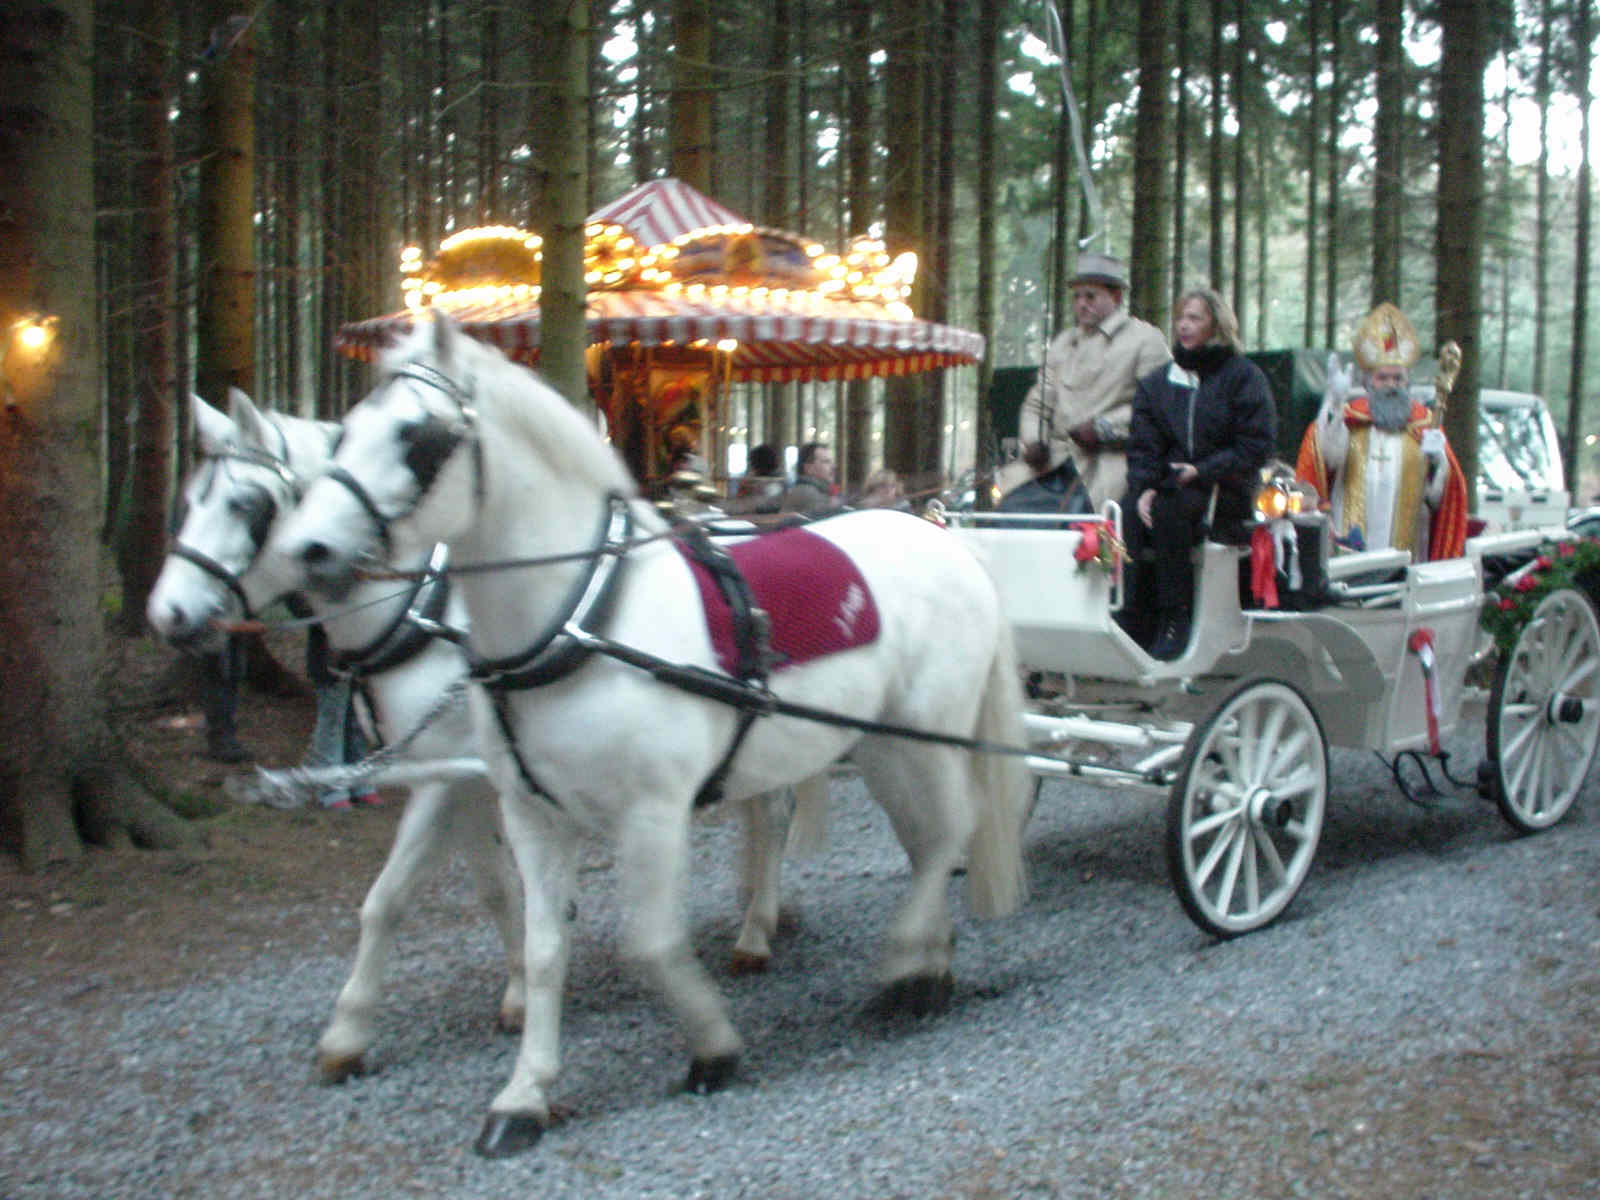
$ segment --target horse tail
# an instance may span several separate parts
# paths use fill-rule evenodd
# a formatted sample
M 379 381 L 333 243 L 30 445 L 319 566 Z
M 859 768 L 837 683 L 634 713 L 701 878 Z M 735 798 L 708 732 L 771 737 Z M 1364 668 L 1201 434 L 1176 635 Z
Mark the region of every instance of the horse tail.
M 787 856 L 798 858 L 809 857 L 820 853 L 828 845 L 828 827 L 829 771 L 825 768 L 815 775 L 794 785 L 794 801 L 785 848 Z
M 971 790 L 977 806 L 977 826 L 970 846 L 967 885 L 968 902 L 978 916 L 1002 916 L 1016 911 L 1027 896 L 1027 877 L 1021 847 L 1030 804 L 1030 781 L 1023 759 L 1015 755 L 975 752 L 969 755 Z M 1002 618 L 974 734 L 977 739 L 1013 746 L 1024 744 L 1023 699 L 1011 628 Z

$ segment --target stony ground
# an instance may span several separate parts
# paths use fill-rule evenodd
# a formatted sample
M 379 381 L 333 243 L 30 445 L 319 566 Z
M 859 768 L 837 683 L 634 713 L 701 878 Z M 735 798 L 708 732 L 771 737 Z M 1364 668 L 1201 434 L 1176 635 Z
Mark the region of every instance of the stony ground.
M 746 1082 L 706 1102 L 671 1095 L 680 1042 L 656 1003 L 616 968 L 606 858 L 593 858 L 575 942 L 563 1089 L 574 1118 L 516 1165 L 485 1165 L 466 1151 L 480 1112 L 509 1064 L 510 1046 L 486 1031 L 497 976 L 493 943 L 459 873 L 425 889 L 403 936 L 373 1077 L 335 1090 L 310 1086 L 310 1049 L 354 945 L 356 907 L 388 848 L 398 807 L 341 812 L 244 810 L 219 800 L 227 768 L 205 761 L 197 709 L 161 687 L 163 656 L 131 645 L 118 719 L 137 755 L 171 792 L 204 809 L 207 845 L 179 853 L 89 853 L 82 862 L 29 877 L 0 861 L 0 1197 L 519 1195 L 901 1196 L 1594 1197 L 1600 1179 L 1600 779 L 1564 825 L 1536 839 L 1511 838 L 1491 807 L 1472 800 L 1421 811 L 1396 798 L 1368 758 L 1342 753 L 1319 863 L 1285 922 L 1235 943 L 1212 944 L 1183 919 L 1160 866 L 1161 806 L 1050 784 L 1028 838 L 1035 897 L 1016 919 L 962 924 L 956 1005 L 949 1015 L 913 1029 L 882 1029 L 863 1019 L 876 944 L 904 871 L 879 814 L 847 778 L 835 782 L 835 846 L 786 873 L 787 933 L 768 977 L 736 981 L 719 968 L 733 934 L 728 826 L 696 832 L 707 885 L 692 900 L 697 942 L 751 1044 Z M 312 719 L 307 697 L 246 693 L 240 734 L 265 762 L 297 761 Z

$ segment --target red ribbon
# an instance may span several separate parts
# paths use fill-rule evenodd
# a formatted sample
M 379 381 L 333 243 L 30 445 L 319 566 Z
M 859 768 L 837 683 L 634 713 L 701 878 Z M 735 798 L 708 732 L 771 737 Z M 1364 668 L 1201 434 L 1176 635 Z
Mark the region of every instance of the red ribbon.
M 1257 606 L 1272 609 L 1279 606 L 1279 596 L 1276 581 L 1277 568 L 1275 543 L 1270 527 L 1264 523 L 1253 528 L 1251 536 L 1251 587 Z
M 1435 671 L 1434 634 L 1429 628 L 1418 628 L 1408 638 L 1408 650 L 1417 655 L 1423 673 L 1425 689 L 1425 706 L 1431 754 L 1440 755 L 1439 727 L 1440 707 Z

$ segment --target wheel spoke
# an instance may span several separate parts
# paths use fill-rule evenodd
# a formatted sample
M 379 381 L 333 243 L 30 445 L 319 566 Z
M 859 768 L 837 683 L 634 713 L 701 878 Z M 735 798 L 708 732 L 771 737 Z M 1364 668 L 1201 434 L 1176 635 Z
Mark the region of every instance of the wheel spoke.
M 1187 835 L 1191 841 L 1198 840 L 1221 826 L 1239 818 L 1241 814 L 1241 806 L 1235 805 L 1226 810 L 1198 819 L 1188 826 Z
M 1323 777 L 1308 764 L 1303 764 L 1298 770 L 1273 785 L 1271 789 L 1274 795 L 1281 798 L 1288 798 L 1294 796 L 1313 794 L 1323 787 Z
M 1559 682 L 1558 691 L 1569 694 L 1582 694 L 1586 696 L 1592 694 L 1592 689 L 1581 691 L 1583 684 L 1594 676 L 1597 664 L 1595 657 L 1591 655 L 1584 655 L 1574 660 L 1572 667 Z
M 1230 849 L 1222 880 L 1218 890 L 1217 908 L 1220 913 L 1227 914 L 1231 912 L 1234 892 L 1245 847 L 1248 840 L 1245 828 L 1242 824 L 1230 833 Z
M 1273 705 L 1265 711 L 1265 720 L 1258 732 L 1252 764 L 1253 770 L 1248 782 L 1253 785 L 1259 785 L 1272 771 L 1266 760 L 1278 757 L 1273 753 L 1288 715 L 1286 707 L 1282 705 Z
M 1284 738 L 1261 775 L 1259 783 L 1270 788 L 1276 792 L 1282 789 L 1274 781 L 1280 778 L 1285 768 L 1295 766 L 1299 761 L 1310 740 L 1309 731 L 1302 727 L 1297 729 L 1289 736 Z
M 1273 877 L 1280 885 L 1288 881 L 1288 873 L 1281 860 L 1276 846 L 1267 831 L 1258 829 L 1252 831 L 1259 856 L 1265 860 Z
M 1230 817 L 1230 826 L 1222 830 L 1212 842 L 1203 859 L 1195 868 L 1194 876 L 1198 885 L 1203 888 L 1217 864 L 1232 842 L 1237 819 Z

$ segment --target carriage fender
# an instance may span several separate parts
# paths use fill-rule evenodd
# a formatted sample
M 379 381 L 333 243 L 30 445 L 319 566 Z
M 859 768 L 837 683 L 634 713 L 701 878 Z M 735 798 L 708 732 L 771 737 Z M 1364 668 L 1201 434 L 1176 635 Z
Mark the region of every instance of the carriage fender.
M 1317 613 L 1250 613 L 1249 619 L 1253 627 L 1251 641 L 1252 649 L 1260 642 L 1289 643 L 1301 651 L 1308 676 L 1301 682 L 1317 693 L 1336 688 L 1353 701 L 1368 703 L 1380 700 L 1386 691 L 1385 675 L 1373 651 L 1352 626 L 1333 617 Z

